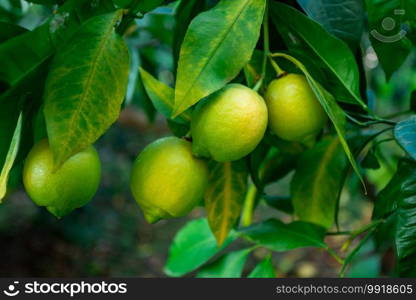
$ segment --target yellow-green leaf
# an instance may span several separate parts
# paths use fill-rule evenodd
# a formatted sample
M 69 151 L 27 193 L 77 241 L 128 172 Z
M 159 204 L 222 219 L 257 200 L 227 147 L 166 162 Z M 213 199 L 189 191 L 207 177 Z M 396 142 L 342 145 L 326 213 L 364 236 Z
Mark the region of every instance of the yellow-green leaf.
M 18 120 L 8 152 L 2 169 L 0 175 L 0 203 L 5 196 L 7 191 L 7 185 L 10 172 L 12 168 L 18 152 L 20 144 L 22 124 L 22 113 L 20 113 Z
M 174 89 L 158 80 L 145 70 L 140 67 L 140 73 L 143 84 L 145 90 L 156 109 L 158 111 L 163 114 L 166 118 L 171 119 L 174 106 Z M 184 124 L 188 124 L 191 120 L 191 116 L 189 112 L 185 111 L 176 118 L 174 120 Z
M 234 162 L 221 163 L 211 162 L 210 184 L 205 197 L 205 204 L 210 227 L 219 245 L 223 244 L 232 228 L 240 216 L 245 194 L 247 189 L 247 181 L 248 173 L 244 163 L 242 160 Z
M 128 49 L 123 39 L 115 32 L 115 27 L 122 15 L 122 10 L 111 13 L 94 17 L 85 22 L 69 41 L 59 49 L 55 57 L 47 79 L 44 96 L 45 105 L 44 110 L 49 140 L 54 157 L 55 167 L 59 166 L 72 155 L 86 148 L 100 137 L 118 117 L 121 105 L 125 95 L 128 81 L 129 65 L 129 58 Z

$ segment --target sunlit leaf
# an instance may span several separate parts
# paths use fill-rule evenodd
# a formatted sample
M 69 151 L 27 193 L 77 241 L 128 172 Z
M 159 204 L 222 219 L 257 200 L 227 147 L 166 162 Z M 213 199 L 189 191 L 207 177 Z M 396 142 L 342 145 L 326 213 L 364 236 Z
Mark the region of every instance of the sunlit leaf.
M 259 37 L 261 25 L 265 7 L 266 0 L 246 0 L 234 1 L 222 0 L 214 8 L 198 15 L 189 26 L 180 50 L 175 91 L 175 107 L 173 115 L 175 117 L 200 100 L 219 89 L 235 77 L 249 60 Z

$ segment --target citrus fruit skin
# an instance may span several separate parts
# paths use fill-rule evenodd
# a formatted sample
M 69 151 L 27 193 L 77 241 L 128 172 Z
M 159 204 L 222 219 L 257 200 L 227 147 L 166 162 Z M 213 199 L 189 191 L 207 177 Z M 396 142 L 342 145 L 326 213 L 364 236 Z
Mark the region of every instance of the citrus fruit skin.
M 208 171 L 206 162 L 193 156 L 191 150 L 191 143 L 183 139 L 175 137 L 167 137 L 158 140 L 150 144 L 139 154 L 134 163 L 131 174 L 130 186 L 133 196 L 142 209 L 146 219 L 149 223 L 153 223 L 161 219 L 179 217 L 186 215 L 202 200 L 208 183 Z
M 191 124 L 191 131 L 193 142 L 193 153 L 198 156 L 211 158 L 219 162 L 225 162 L 237 160 L 252 152 L 262 139 L 266 130 L 268 117 L 266 104 L 261 96 L 256 92 L 240 84 L 229 84 L 222 89 L 202 100 L 198 103 L 193 113 Z
M 309 85 L 305 76 L 297 74 L 288 74 L 280 78 L 273 80 L 268 86 L 265 97 L 268 109 L 269 117 L 269 126 L 272 132 L 281 138 L 288 141 L 306 143 L 312 139 L 315 139 L 317 134 L 321 131 L 327 121 L 327 117 L 321 105 Z
M 25 162 L 23 173 L 23 182 L 26 190 L 31 199 L 39 206 L 44 206 L 54 215 L 59 218 L 66 215 L 75 209 L 83 206 L 89 202 L 95 194 L 99 186 L 101 174 L 101 165 L 99 157 L 95 149 L 91 146 L 85 150 L 78 153 L 69 158 L 59 169 L 54 170 L 53 160 L 53 156 L 47 140 L 42 140 L 35 145 L 31 150 Z

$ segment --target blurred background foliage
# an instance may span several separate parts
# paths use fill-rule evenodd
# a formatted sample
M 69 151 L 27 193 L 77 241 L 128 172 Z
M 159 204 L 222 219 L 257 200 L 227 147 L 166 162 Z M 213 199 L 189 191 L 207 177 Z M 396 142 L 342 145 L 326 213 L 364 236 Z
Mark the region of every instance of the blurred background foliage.
M 136 21 L 136 26 L 128 32 L 127 40 L 131 54 L 131 69 L 129 85 L 124 108 L 118 121 L 96 144 L 103 164 L 103 178 L 100 189 L 92 202 L 61 220 L 57 220 L 45 210 L 34 205 L 23 191 L 21 182 L 16 181 L 0 208 L 0 242 L 3 258 L 0 262 L 0 276 L 128 276 L 157 277 L 164 276 L 163 269 L 169 246 L 175 233 L 186 222 L 186 218 L 159 222 L 155 225 L 147 224 L 129 191 L 129 177 L 131 164 L 138 153 L 149 143 L 159 137 L 169 135 L 169 129 L 163 118 L 157 115 L 138 77 L 138 67 L 141 66 L 165 83 L 172 86 L 175 72 L 174 57 L 177 53 L 178 36 L 174 34 L 176 25 L 175 8 L 179 4 L 175 1 L 157 8 Z M 366 74 L 369 88 L 367 92 L 369 104 L 379 115 L 385 116 L 415 108 L 415 104 L 411 104 L 411 93 L 416 90 L 416 54 L 412 54 L 388 82 L 368 39 L 365 35 L 362 41 Z M 372 212 L 372 202 L 377 192 L 383 188 L 394 173 L 401 150 L 384 137 L 372 153 L 378 157 L 381 167 L 373 170 L 367 169 L 366 174 L 374 184 L 369 185 L 369 195 L 363 196 L 356 176 L 351 175 L 341 198 L 340 227 L 346 230 L 351 230 L 369 222 Z M 275 254 L 273 259 L 279 276 L 297 276 L 301 277 L 324 276 L 336 276 L 339 266 L 319 249 L 300 249 L 287 253 Z M 385 238 L 381 232 L 375 240 L 368 243 L 361 250 L 348 274 L 352 277 L 370 277 L 394 275 L 392 246 L 384 243 Z M 17 0 L 0 0 L 0 21 L 18 24 L 30 30 L 42 24 L 54 11 L 54 6 L 48 7 Z M 282 180 L 268 187 L 275 194 L 288 196 L 291 173 Z M 263 219 L 278 214 L 284 221 L 286 216 L 262 204 L 256 212 Z M 268 253 L 259 248 L 248 264 L 248 269 Z M 335 248 L 339 247 L 345 239 L 333 236 L 326 241 Z M 193 218 L 204 215 L 203 209 L 197 209 L 187 218 Z M 207 0 L 203 2 L 207 9 L 216 2 Z M 22 170 L 13 170 L 16 174 Z M 416 104 L 416 95 L 413 100 Z

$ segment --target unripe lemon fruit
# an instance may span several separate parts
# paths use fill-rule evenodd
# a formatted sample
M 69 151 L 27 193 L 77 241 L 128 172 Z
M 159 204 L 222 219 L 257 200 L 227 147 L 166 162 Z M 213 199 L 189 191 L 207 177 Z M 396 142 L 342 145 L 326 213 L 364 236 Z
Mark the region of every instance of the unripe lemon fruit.
M 208 182 L 208 169 L 205 161 L 192 156 L 191 147 L 191 143 L 185 140 L 174 137 L 167 137 L 158 140 L 147 146 L 138 156 L 134 163 L 131 175 L 130 186 L 133 196 L 142 209 L 145 217 L 149 223 L 153 223 L 161 219 L 177 217 L 183 216 L 189 213 L 203 198 Z
M 78 153 L 69 158 L 59 169 L 54 170 L 53 160 L 53 156 L 47 140 L 42 140 L 35 145 L 31 150 L 25 162 L 23 173 L 23 182 L 26 190 L 31 199 L 39 206 L 44 206 L 53 214 L 58 217 L 63 217 L 75 209 L 85 205 L 90 201 L 97 191 L 100 182 L 101 172 L 101 165 L 99 157 L 95 149 L 91 146 L 85 150 Z
M 288 74 L 280 78 L 273 80 L 268 86 L 265 97 L 268 109 L 269 117 L 269 128 L 279 137 L 288 141 L 306 143 L 314 139 L 324 126 L 327 120 L 327 117 L 321 105 L 309 85 L 305 76 L 297 74 Z
M 199 156 L 212 158 L 219 162 L 225 162 L 237 160 L 252 152 L 259 143 L 263 137 L 267 126 L 267 107 L 262 97 L 256 92 L 240 84 L 228 84 L 227 86 L 199 102 L 193 112 L 191 124 L 191 131 L 193 142 L 193 153 Z

